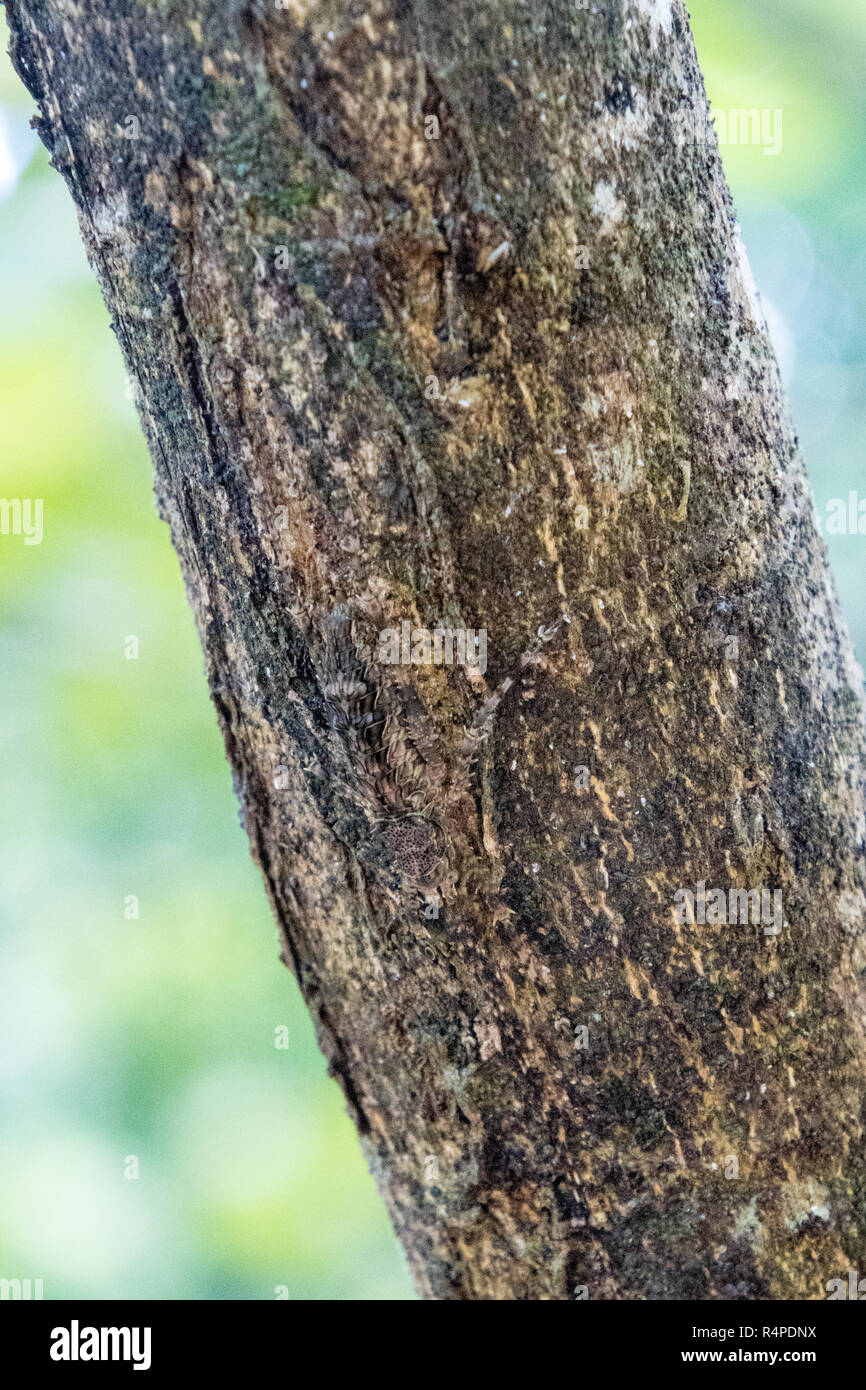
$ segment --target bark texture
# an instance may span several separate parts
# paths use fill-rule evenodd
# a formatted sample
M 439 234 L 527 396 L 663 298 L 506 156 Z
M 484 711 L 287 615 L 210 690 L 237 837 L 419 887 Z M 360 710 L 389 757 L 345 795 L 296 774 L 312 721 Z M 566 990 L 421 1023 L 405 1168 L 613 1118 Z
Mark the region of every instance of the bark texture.
M 179 555 L 248 832 L 295 972 L 423 1295 L 440 1299 L 823 1299 L 827 1280 L 866 1266 L 863 810 L 859 686 L 715 144 L 686 137 L 708 110 L 685 11 L 676 0 L 598 0 L 592 10 L 555 0 L 195 0 L 10 0 L 13 60 L 39 104 L 38 128 L 70 188 L 139 400 L 156 471 L 157 498 Z M 410 627 L 486 630 L 488 667 L 380 661 L 379 632 Z M 782 893 L 784 925 L 683 923 L 674 894 L 698 885 Z

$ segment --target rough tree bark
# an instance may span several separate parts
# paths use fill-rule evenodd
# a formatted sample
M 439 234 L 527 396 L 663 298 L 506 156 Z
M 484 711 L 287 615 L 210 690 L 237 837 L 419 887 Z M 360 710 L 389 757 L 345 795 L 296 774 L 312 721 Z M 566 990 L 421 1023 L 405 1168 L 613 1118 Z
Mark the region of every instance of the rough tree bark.
M 822 1299 L 827 1280 L 865 1264 L 862 725 L 858 683 L 715 145 L 693 137 L 708 111 L 685 11 L 676 0 L 598 0 L 591 11 L 562 0 L 237 0 L 10 0 L 13 60 L 39 105 L 38 130 L 68 182 L 139 400 L 156 471 L 158 500 L 180 558 L 248 831 L 295 972 L 423 1295 L 441 1299 Z M 385 663 L 377 635 L 406 621 L 415 629 L 486 629 L 488 665 Z M 784 925 L 683 922 L 676 892 L 699 883 L 782 893 Z

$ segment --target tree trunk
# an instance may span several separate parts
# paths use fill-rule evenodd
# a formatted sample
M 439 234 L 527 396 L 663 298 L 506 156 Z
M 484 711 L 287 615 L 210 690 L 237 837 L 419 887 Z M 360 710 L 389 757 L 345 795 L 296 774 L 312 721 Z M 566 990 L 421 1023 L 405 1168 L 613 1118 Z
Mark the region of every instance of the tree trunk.
M 598 0 L 592 10 L 564 0 L 250 0 L 10 0 L 13 60 L 40 106 L 39 131 L 68 182 L 138 397 L 156 471 L 158 501 L 178 551 L 249 836 L 294 970 L 423 1296 L 441 1299 L 822 1299 L 827 1281 L 866 1264 L 863 812 L 860 680 L 837 607 L 775 364 L 722 173 L 685 11 L 678 0 Z

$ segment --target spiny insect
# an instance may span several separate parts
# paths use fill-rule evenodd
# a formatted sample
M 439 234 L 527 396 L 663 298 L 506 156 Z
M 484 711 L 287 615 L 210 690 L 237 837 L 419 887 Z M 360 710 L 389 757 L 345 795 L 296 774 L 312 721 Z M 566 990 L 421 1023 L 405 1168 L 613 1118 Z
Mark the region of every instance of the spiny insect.
M 395 712 L 388 709 L 387 687 L 377 681 L 367 653 L 355 643 L 348 608 L 341 604 L 323 619 L 322 690 L 333 726 L 342 737 L 370 817 L 376 827 L 374 837 L 407 879 L 427 891 L 440 880 L 446 861 L 446 836 L 435 809 L 442 790 Z M 487 737 L 497 708 L 524 668 L 535 661 L 542 647 L 551 641 L 569 619 L 564 614 L 549 627 L 539 627 L 536 642 L 520 658 L 516 666 L 478 710 L 459 747 L 460 771 L 466 772 L 481 742 Z
M 333 727 L 342 735 L 374 829 L 374 837 L 407 878 L 424 888 L 432 887 L 444 863 L 445 843 L 443 831 L 433 817 L 433 789 L 425 765 L 395 715 L 386 710 L 384 688 L 376 682 L 365 653 L 355 644 L 348 610 L 341 605 L 324 619 L 322 629 L 325 642 L 322 688 Z

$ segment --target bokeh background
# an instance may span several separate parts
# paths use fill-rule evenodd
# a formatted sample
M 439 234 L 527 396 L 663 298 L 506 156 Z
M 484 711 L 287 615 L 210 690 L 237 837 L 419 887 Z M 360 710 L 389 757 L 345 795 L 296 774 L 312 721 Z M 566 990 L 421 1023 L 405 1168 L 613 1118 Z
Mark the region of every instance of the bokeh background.
M 28 126 L 33 104 L 3 57 L 0 77 L 0 495 L 45 499 L 45 539 L 40 547 L 0 541 L 0 1277 L 43 1278 L 45 1298 L 273 1298 L 281 1285 L 292 1299 L 405 1299 L 413 1296 L 408 1273 L 292 979 L 277 960 L 276 934 L 264 892 L 247 852 L 192 622 L 166 528 L 154 515 L 150 466 L 107 315 L 83 254 L 71 199 Z M 724 146 L 722 154 L 785 378 L 820 517 L 832 498 L 866 497 L 863 460 L 866 338 L 864 5 L 853 0 L 694 0 L 693 26 L 713 108 L 782 108 L 783 152 L 768 158 L 760 145 Z M 865 535 L 827 536 L 842 601 L 861 659 L 866 655 Z M 275 1047 L 277 1028 L 288 1029 L 288 1048 Z M 138 639 L 139 658 L 127 660 L 128 638 Z

